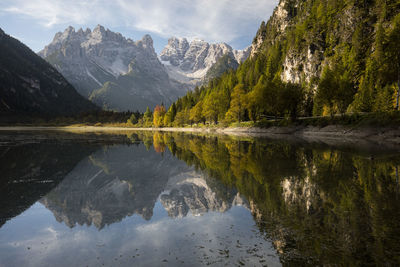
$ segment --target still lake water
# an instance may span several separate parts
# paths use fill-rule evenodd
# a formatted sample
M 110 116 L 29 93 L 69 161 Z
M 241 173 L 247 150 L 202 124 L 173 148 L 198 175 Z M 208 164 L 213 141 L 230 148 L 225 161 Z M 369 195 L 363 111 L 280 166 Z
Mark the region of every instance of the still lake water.
M 0 266 L 231 266 L 378 265 L 400 265 L 400 186 L 399 177 L 400 154 L 398 149 L 369 143 L 358 145 L 344 143 L 340 145 L 296 140 L 275 140 L 245 137 L 207 136 L 173 133 L 127 132 L 122 135 L 105 135 L 46 132 L 26 133 L 2 132 L 0 139 Z

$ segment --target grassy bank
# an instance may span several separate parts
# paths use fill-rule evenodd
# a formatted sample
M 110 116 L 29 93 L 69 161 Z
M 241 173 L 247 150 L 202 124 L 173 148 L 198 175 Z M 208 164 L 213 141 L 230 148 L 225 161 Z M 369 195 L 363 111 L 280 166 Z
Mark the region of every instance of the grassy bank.
M 265 119 L 255 122 L 251 121 L 228 123 L 221 122 L 217 124 L 201 124 L 172 125 L 169 127 L 162 127 L 165 128 L 205 128 L 209 129 L 232 128 L 267 128 L 274 127 L 313 126 L 318 127 L 335 126 L 364 127 L 393 127 L 400 126 L 400 112 L 391 112 L 389 113 L 348 114 L 344 115 L 317 117 L 299 118 L 295 120 L 286 119 L 270 120 Z M 74 119 L 68 118 L 58 118 L 46 120 L 41 118 L 32 118 L 22 122 L 14 122 L 0 123 L 0 126 L 29 126 L 52 127 L 64 127 L 68 126 L 73 127 L 83 127 L 87 126 L 104 127 L 135 128 L 158 128 L 151 125 L 145 125 L 133 124 L 129 122 L 124 122 L 120 120 L 114 122 L 110 121 L 102 122 L 92 121 L 94 120 L 86 121 L 88 120 L 80 121 L 78 117 Z
M 283 119 L 281 120 L 264 120 L 256 122 L 248 122 L 234 123 L 229 126 L 233 127 L 257 127 L 261 128 L 276 127 L 299 126 L 306 126 L 325 127 L 331 125 L 349 126 L 360 127 L 385 127 L 400 126 L 400 112 L 391 112 L 389 113 L 348 114 L 344 115 L 317 117 L 303 118 L 299 118 L 296 120 Z

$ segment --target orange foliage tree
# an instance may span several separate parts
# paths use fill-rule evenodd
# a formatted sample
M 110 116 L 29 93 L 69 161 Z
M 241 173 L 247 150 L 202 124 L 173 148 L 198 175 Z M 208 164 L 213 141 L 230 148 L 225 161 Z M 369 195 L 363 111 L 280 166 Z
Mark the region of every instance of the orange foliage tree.
M 165 109 L 164 105 L 157 105 L 154 110 L 153 117 L 153 123 L 155 127 L 163 127 L 164 125 L 164 117 L 166 113 L 166 109 Z

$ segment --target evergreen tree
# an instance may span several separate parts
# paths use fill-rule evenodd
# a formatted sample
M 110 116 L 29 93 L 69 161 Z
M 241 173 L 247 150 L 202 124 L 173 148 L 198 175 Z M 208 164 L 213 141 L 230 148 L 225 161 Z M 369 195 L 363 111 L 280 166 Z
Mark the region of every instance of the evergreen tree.
M 389 82 L 394 81 L 392 82 L 397 82 L 397 87 L 396 106 L 396 110 L 399 110 L 400 87 L 400 13 L 395 18 L 393 22 L 393 26 L 388 35 L 388 59 L 393 63 L 389 65 L 391 66 L 388 70 Z
M 144 125 L 145 126 L 147 127 L 152 126 L 152 113 L 149 108 L 150 107 L 147 107 L 146 112 L 145 111 L 143 119 Z
M 132 114 L 128 120 L 127 122 L 134 125 L 134 124 L 138 123 L 138 120 L 135 114 Z
M 211 93 L 205 98 L 203 106 L 202 114 L 208 121 L 213 122 L 217 125 L 219 117 L 222 117 L 222 113 L 225 109 L 226 103 L 226 97 L 225 100 L 221 92 L 218 92 L 214 91 Z
M 202 121 L 204 122 L 204 118 L 202 114 L 203 107 L 203 103 L 204 102 L 200 101 L 190 110 L 190 120 L 194 122 L 194 123 L 198 123 Z
M 243 119 L 247 102 L 246 100 L 246 96 L 243 84 L 238 84 L 233 90 L 231 97 L 230 107 L 225 116 L 225 118 L 229 121 L 236 121 L 240 122 Z

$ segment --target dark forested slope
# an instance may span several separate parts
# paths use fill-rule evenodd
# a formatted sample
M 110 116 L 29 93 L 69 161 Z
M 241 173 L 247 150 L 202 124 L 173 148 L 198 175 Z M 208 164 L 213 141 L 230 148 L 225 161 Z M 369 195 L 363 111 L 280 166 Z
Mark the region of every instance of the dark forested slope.
M 78 113 L 98 109 L 95 105 L 81 96 L 76 91 L 64 78 L 59 72 L 44 60 L 37 55 L 22 43 L 6 34 L 0 28 L 0 114 L 2 117 L 20 115 L 61 115 Z

